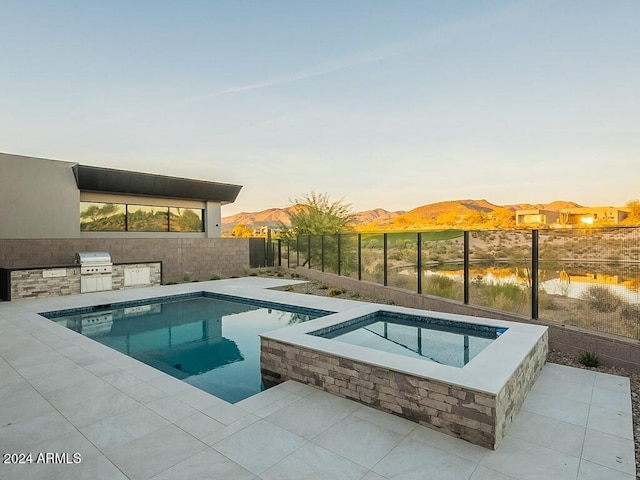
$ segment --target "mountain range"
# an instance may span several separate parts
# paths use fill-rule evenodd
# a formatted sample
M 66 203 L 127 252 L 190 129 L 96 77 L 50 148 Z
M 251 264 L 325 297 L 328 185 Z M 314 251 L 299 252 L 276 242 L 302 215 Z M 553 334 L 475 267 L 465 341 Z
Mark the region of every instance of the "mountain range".
M 510 205 L 497 205 L 483 199 L 479 200 L 466 199 L 446 201 L 422 205 L 408 211 L 389 211 L 382 208 L 378 208 L 354 213 L 354 223 L 357 228 L 363 229 L 388 228 L 392 226 L 396 228 L 407 228 L 433 225 L 440 215 L 451 214 L 466 216 L 476 213 L 488 213 L 501 208 L 513 211 L 525 209 L 541 209 L 557 211 L 562 209 L 580 207 L 577 203 L 569 201 L 556 201 L 545 204 L 536 204 L 522 203 Z M 223 231 L 231 231 L 237 224 L 242 224 L 250 228 L 258 229 L 262 227 L 279 228 L 280 222 L 289 225 L 289 213 L 298 209 L 298 204 L 283 208 L 271 208 L 257 212 L 243 212 L 222 218 Z

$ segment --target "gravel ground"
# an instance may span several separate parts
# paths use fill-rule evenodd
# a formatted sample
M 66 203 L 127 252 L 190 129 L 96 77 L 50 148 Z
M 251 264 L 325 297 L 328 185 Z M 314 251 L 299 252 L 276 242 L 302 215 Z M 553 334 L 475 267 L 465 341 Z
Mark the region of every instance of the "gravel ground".
M 632 413 L 633 417 L 635 450 L 637 477 L 636 478 L 640 479 L 640 438 L 640 372 L 630 372 L 623 369 L 612 367 L 599 367 L 591 368 L 583 366 L 577 357 L 553 350 L 549 352 L 548 361 L 554 363 L 612 374 L 628 377 L 630 378 L 631 388 Z M 327 296 L 364 301 L 375 303 L 387 303 L 374 298 L 363 296 L 358 293 L 338 288 L 312 280 L 306 283 L 287 287 L 278 288 L 278 290 L 291 291 L 299 293 Z M 265 272 L 264 276 L 283 276 L 275 272 Z

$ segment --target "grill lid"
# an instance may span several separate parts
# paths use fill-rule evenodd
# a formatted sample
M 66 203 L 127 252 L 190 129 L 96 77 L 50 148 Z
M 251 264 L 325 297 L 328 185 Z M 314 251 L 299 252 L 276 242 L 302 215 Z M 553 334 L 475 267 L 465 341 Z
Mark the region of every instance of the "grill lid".
M 112 265 L 110 254 L 107 252 L 77 252 L 75 262 L 84 265 Z

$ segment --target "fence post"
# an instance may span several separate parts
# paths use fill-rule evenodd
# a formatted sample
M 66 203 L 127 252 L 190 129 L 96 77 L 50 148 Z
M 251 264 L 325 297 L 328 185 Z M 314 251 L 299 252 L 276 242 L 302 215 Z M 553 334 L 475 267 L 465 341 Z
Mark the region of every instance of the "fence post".
M 307 247 L 308 263 L 308 268 L 311 269 L 311 236 L 309 233 L 307 241 L 308 243 Z
M 463 254 L 463 289 L 464 291 L 463 296 L 464 296 L 463 300 L 464 304 L 469 304 L 470 300 L 470 235 L 470 231 L 464 231 Z
M 290 238 L 287 238 L 287 268 L 290 268 Z
M 358 280 L 362 280 L 362 256 L 361 233 L 357 233 L 357 246 L 358 268 Z
M 325 236 L 323 233 L 321 236 L 321 271 L 324 272 L 325 270 Z
M 299 240 L 300 236 L 298 234 L 296 237 L 296 268 L 300 266 L 299 259 L 299 255 L 300 249 Z
M 337 234 L 337 273 L 339 277 L 341 274 L 341 234 Z
M 282 265 L 282 257 L 281 259 L 282 253 L 282 243 L 280 238 L 277 239 L 278 250 L 277 248 L 278 254 L 278 267 L 281 267 Z
M 384 233 L 383 236 L 383 285 L 386 286 L 388 285 L 388 271 L 387 273 L 388 265 L 387 254 L 388 246 L 388 242 L 387 233 Z
M 422 233 L 418 231 L 417 236 L 417 293 L 422 295 Z
M 532 259 L 531 286 L 532 290 L 531 295 L 531 313 L 532 319 L 537 320 L 539 317 L 539 291 L 538 287 L 539 281 L 539 230 L 535 229 L 532 232 Z

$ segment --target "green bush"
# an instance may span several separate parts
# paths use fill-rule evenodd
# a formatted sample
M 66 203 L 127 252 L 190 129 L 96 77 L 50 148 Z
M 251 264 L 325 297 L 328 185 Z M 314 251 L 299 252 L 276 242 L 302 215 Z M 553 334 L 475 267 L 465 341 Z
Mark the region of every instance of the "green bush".
M 463 284 L 460 282 L 447 276 L 441 275 L 431 275 L 427 277 L 423 283 L 423 293 L 440 297 L 454 299 L 461 299 L 463 291 Z
M 584 352 L 580 355 L 579 360 L 579 362 L 583 365 L 587 367 L 598 367 L 599 363 L 599 360 L 598 355 L 592 352 Z
M 333 297 L 338 296 L 346 292 L 345 291 L 345 290 L 338 288 L 333 288 L 328 291 L 328 296 Z

